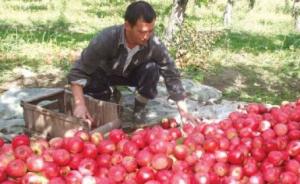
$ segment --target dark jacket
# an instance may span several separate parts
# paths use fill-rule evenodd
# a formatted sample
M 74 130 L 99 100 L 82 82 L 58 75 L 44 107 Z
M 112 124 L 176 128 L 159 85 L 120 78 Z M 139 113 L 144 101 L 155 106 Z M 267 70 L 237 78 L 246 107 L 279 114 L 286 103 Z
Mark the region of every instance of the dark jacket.
M 107 76 L 114 75 L 127 77 L 136 67 L 145 62 L 154 62 L 160 67 L 160 73 L 163 77 L 168 91 L 170 95 L 170 98 L 176 101 L 181 100 L 185 98 L 184 91 L 180 79 L 180 75 L 164 44 L 155 36 L 151 36 L 151 37 L 146 45 L 140 46 L 140 50 L 133 56 L 131 61 L 127 68 L 124 70 L 125 61 L 127 57 L 127 50 L 124 45 L 125 41 L 124 36 L 124 25 L 115 26 L 109 27 L 101 31 L 90 43 L 83 51 L 80 58 L 75 63 L 68 76 L 68 79 L 70 83 L 78 81 L 84 81 L 89 82 L 91 74 L 96 71 L 96 68 L 99 67 L 106 72 Z

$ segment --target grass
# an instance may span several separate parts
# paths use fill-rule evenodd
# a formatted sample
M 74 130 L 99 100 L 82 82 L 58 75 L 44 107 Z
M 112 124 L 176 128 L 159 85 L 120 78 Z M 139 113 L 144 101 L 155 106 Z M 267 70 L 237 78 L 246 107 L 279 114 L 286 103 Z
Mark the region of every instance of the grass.
M 216 42 L 209 42 L 209 52 L 203 52 L 205 56 L 201 56 L 200 50 L 189 51 L 191 56 L 188 60 L 195 60 L 199 57 L 203 58 L 203 67 L 190 66 L 183 69 L 185 75 L 205 84 L 210 85 L 222 90 L 226 99 L 277 104 L 285 100 L 295 100 L 300 97 L 300 34 L 293 31 L 293 21 L 291 15 L 291 7 L 286 7 L 283 0 L 275 0 L 270 4 L 268 0 L 256 1 L 254 9 L 250 10 L 246 1 L 237 1 L 234 6 L 233 15 L 233 24 L 225 28 L 222 23 L 222 18 L 226 0 L 217 0 L 212 4 L 197 6 L 190 1 L 187 8 L 186 17 L 186 22 L 194 26 L 195 30 L 211 32 L 220 29 L 223 33 Z M 81 51 L 98 32 L 105 27 L 123 22 L 123 12 L 130 1 L 122 0 L 75 0 L 71 1 L 63 0 L 1 0 L 0 8 L 0 84 L 8 80 L 9 73 L 16 67 L 21 66 L 29 67 L 34 70 L 49 65 L 60 68 L 67 73 L 72 62 L 77 58 Z M 148 0 L 157 11 L 158 15 L 156 33 L 162 35 L 168 21 L 168 17 L 171 11 L 172 0 Z M 170 48 L 174 57 L 180 45 Z
M 276 1 L 271 5 L 264 1 L 259 1 L 253 10 L 246 10 L 244 3 L 236 4 L 234 9 L 235 15 L 234 22 L 214 46 L 208 59 L 211 67 L 207 70 L 202 70 L 199 76 L 204 76 L 202 82 L 209 85 L 212 85 L 222 90 L 225 98 L 252 102 L 258 102 L 278 104 L 285 100 L 292 101 L 300 97 L 299 88 L 300 44 L 300 34 L 294 32 L 292 19 L 289 12 L 285 6 L 283 1 Z
M 221 48 L 225 45 L 227 50 L 230 50 L 230 52 L 239 52 L 243 51 L 257 55 L 268 52 L 271 53 L 279 51 L 289 51 L 296 50 L 300 49 L 300 34 L 291 33 L 287 34 L 269 35 L 263 35 L 258 33 L 238 32 L 230 32 L 230 31 L 220 39 L 219 44 L 215 46 Z

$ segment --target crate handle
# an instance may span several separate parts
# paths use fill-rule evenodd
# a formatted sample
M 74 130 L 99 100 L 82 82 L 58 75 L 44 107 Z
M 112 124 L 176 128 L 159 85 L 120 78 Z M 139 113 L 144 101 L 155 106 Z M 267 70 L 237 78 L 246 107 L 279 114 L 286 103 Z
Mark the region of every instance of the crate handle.
M 121 125 L 121 121 L 120 119 L 116 119 L 116 120 L 109 122 L 91 131 L 90 132 L 90 133 L 99 132 L 103 134 L 105 134 L 111 131 L 111 130 L 119 128 Z

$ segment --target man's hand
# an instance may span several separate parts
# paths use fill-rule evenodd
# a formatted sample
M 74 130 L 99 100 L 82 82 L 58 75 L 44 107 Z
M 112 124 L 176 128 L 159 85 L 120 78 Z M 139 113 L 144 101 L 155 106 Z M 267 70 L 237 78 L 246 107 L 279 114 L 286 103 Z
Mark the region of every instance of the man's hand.
M 186 123 L 190 123 L 197 124 L 199 122 L 201 122 L 201 119 L 197 117 L 196 117 L 188 112 L 187 106 L 185 101 L 178 101 L 177 104 L 178 110 L 180 114 L 181 118 L 182 124 Z
M 88 123 L 90 129 L 93 121 L 93 119 L 88 111 L 87 106 L 86 108 L 83 92 L 83 88 L 82 86 L 75 83 L 71 85 L 71 88 L 74 99 L 75 107 L 73 113 L 74 116 L 82 119 Z
M 184 111 L 180 112 L 180 115 L 183 123 L 191 123 L 196 125 L 197 124 L 202 121 L 201 120 L 200 118 L 195 116 L 188 112 L 182 112 Z
M 91 128 L 91 124 L 92 126 L 93 119 L 87 109 L 85 105 L 81 104 L 82 105 L 76 105 L 74 109 L 74 112 L 73 113 L 75 117 L 82 119 L 88 123 L 89 128 Z

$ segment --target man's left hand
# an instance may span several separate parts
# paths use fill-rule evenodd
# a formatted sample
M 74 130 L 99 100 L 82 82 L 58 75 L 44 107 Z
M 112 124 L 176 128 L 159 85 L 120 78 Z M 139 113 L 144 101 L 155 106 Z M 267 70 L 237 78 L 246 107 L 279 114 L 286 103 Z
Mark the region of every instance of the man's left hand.
M 197 124 L 197 123 L 201 122 L 201 119 L 193 115 L 188 112 L 187 106 L 185 101 L 178 101 L 177 104 L 178 110 L 180 114 L 181 118 L 182 124 L 189 123 Z

